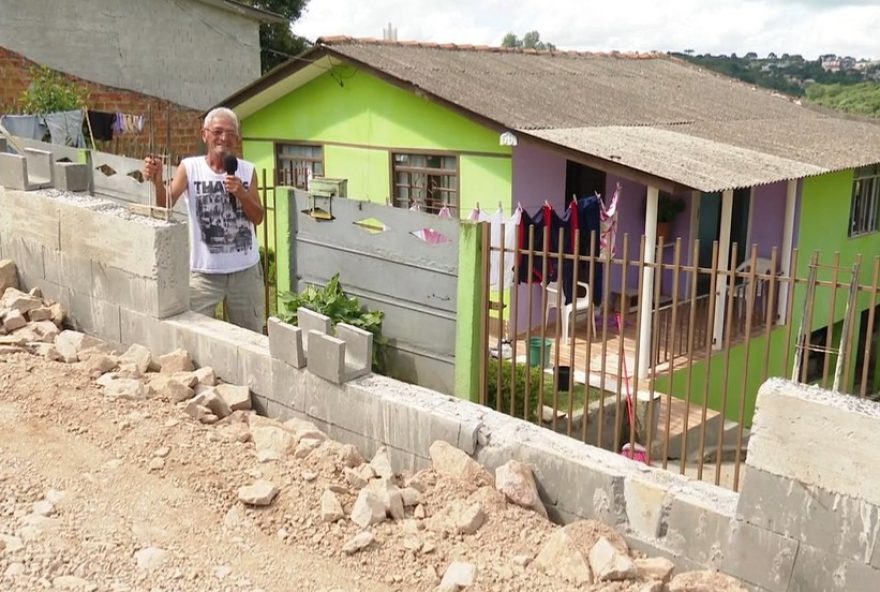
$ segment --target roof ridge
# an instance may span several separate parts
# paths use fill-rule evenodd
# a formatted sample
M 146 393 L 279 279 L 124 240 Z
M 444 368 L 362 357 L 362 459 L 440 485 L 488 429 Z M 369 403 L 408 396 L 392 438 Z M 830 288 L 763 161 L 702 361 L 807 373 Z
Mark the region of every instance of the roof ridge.
M 370 45 L 383 46 L 414 47 L 460 51 L 468 51 L 492 53 L 517 53 L 531 55 L 549 55 L 587 57 L 611 57 L 631 59 L 653 59 L 668 57 L 665 53 L 656 51 L 642 52 L 623 52 L 616 50 L 605 52 L 597 52 L 566 50 L 542 50 L 523 48 L 510 48 L 498 46 L 429 42 L 414 40 L 399 41 L 367 37 L 357 37 L 342 35 L 336 36 L 322 36 L 315 41 L 316 45 L 332 46 L 347 45 Z

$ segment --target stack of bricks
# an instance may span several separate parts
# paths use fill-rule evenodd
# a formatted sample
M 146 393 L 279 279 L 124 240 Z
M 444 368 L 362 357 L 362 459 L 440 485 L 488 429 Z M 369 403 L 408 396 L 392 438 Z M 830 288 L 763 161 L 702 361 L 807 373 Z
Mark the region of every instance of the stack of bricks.
M 171 153 L 175 159 L 200 152 L 200 140 L 201 116 L 200 112 L 156 97 L 132 91 L 106 86 L 66 74 L 59 73 L 66 79 L 85 89 L 88 93 L 87 107 L 91 110 L 109 112 L 120 112 L 144 116 L 144 129 L 141 134 L 128 136 L 128 141 L 119 142 L 115 152 L 140 159 L 145 153 L 149 145 L 150 126 L 149 115 L 152 110 L 154 152 L 165 152 L 166 139 L 169 131 L 166 123 L 170 113 Z M 31 70 L 39 65 L 19 54 L 0 46 L 0 80 L 5 81 L 0 87 L 0 114 L 18 113 L 20 98 L 32 81 Z M 105 151 L 114 151 L 112 146 L 101 144 L 100 148 Z

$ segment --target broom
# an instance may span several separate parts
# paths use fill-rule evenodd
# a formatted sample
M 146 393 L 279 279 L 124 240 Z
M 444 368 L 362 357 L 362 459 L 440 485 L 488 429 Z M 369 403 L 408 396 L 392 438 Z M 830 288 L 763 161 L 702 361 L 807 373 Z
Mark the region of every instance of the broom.
M 637 442 L 639 432 L 635 415 L 635 409 L 630 387 L 629 378 L 626 363 L 626 356 L 624 355 L 622 359 L 624 380 L 626 387 L 626 395 L 627 411 L 630 429 L 635 433 L 633 446 L 628 442 L 622 446 L 620 454 L 633 460 L 649 465 L 647 450 Z M 623 339 L 621 322 L 619 312 L 615 316 L 619 334 L 619 338 Z

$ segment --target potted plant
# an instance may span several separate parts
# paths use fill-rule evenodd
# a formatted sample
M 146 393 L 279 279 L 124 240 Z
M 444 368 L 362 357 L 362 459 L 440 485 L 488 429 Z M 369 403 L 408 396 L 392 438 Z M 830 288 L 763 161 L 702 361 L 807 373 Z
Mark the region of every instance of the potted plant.
M 657 221 L 657 241 L 663 236 L 664 242 L 669 242 L 671 231 L 671 224 L 679 214 L 685 210 L 685 203 L 683 199 L 674 197 L 665 193 L 661 193 L 658 200 Z

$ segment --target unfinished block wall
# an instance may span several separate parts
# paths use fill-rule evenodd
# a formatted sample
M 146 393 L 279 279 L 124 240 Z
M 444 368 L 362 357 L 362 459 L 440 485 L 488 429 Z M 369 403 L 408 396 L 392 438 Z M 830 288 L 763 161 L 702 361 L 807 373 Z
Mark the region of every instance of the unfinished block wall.
M 16 259 L 25 288 L 36 286 L 70 306 L 73 320 L 89 332 L 124 345 L 141 342 L 157 355 L 183 346 L 199 365 L 211 365 L 222 380 L 250 386 L 254 407 L 270 416 L 308 418 L 335 440 L 356 445 L 368 458 L 381 446 L 387 446 L 394 470 L 416 470 L 429 465 L 431 443 L 440 439 L 459 447 L 491 470 L 514 458 L 531 466 L 550 517 L 561 524 L 582 518 L 598 519 L 619 529 L 635 549 L 672 558 L 681 569 L 712 568 L 734 575 L 756 590 L 777 592 L 824 591 L 872 591 L 880 589 L 880 553 L 875 549 L 880 529 L 880 489 L 875 465 L 880 458 L 880 405 L 775 380 L 762 387 L 750 442 L 742 490 L 740 494 L 639 463 L 475 404 L 381 376 L 369 375 L 339 384 L 308 371 L 308 351 L 281 340 L 272 348 L 269 338 L 186 310 L 186 226 L 124 217 L 111 203 L 85 198 L 75 202 L 56 200 L 42 193 L 0 190 L 0 256 Z

